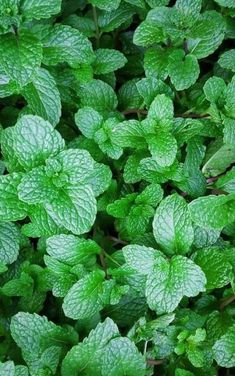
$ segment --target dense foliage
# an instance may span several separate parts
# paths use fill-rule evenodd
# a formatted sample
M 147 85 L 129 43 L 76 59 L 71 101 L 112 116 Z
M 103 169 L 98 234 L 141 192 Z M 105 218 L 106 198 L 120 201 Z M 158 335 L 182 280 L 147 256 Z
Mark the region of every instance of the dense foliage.
M 225 0 L 58 0 L 0 0 L 0 139 L 1 143 L 0 178 L 0 376 L 149 376 L 153 375 L 186 376 L 202 376 L 231 375 L 235 366 L 235 78 L 235 51 L 233 43 L 235 36 L 235 0 Z

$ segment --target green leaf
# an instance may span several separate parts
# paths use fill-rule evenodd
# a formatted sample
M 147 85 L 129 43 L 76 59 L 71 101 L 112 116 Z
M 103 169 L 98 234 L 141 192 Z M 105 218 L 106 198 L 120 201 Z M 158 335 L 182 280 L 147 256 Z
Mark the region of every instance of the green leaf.
M 102 32 L 109 32 L 114 30 L 120 26 L 124 23 L 129 21 L 135 13 L 134 9 L 129 4 L 123 3 L 117 8 L 119 9 L 108 11 L 101 11 L 98 16 L 98 24 Z
M 49 65 L 55 65 L 59 63 L 67 62 L 70 66 L 78 66 L 83 63 L 87 64 L 91 63 L 94 59 L 94 54 L 92 50 L 92 46 L 89 40 L 79 31 L 69 26 L 60 24 L 57 24 L 52 27 L 48 28 L 48 31 L 46 31 L 42 38 L 43 48 L 43 60 L 44 64 Z
M 103 290 L 102 286 L 104 278 L 104 272 L 98 270 L 93 272 L 92 272 L 81 279 L 75 284 L 73 286 L 65 297 L 63 304 L 63 309 L 66 316 L 75 319 L 80 319 L 87 318 L 91 317 L 98 312 L 103 308 L 102 296 Z
M 47 158 L 56 154 L 64 148 L 65 144 L 59 133 L 54 129 L 50 123 L 37 116 L 29 115 L 25 115 L 19 119 L 14 128 L 14 139 L 13 144 L 14 150 L 19 161 L 22 166 L 26 169 L 30 169 L 38 166 L 44 163 Z
M 24 354 L 28 354 L 32 353 L 35 355 L 41 353 L 48 347 L 48 343 L 53 340 L 53 336 L 56 344 L 57 342 L 56 338 L 63 337 L 63 330 L 50 321 L 44 316 L 40 316 L 36 314 L 32 314 L 24 312 L 20 312 L 13 316 L 10 325 L 11 334 L 14 340 L 17 344 L 22 350 Z
M 215 196 L 211 195 L 212 196 L 201 197 L 191 202 L 189 205 L 190 212 L 193 222 L 202 227 L 205 227 L 211 229 L 221 229 L 228 224 L 235 220 L 234 205 L 235 207 L 234 198 L 232 194 L 227 196 L 223 195 L 219 196 Z
M 34 114 L 39 116 L 50 122 L 54 126 L 58 123 L 61 115 L 61 106 L 60 95 L 58 90 L 54 79 L 47 70 L 41 68 L 38 69 L 33 77 L 31 82 L 25 86 L 23 90 L 23 94 L 28 103 L 31 110 Z
M 101 113 L 105 113 L 113 111 L 117 106 L 117 98 L 115 93 L 111 86 L 104 82 L 100 80 L 93 80 L 91 82 L 81 86 L 78 92 L 81 102 L 82 106 L 86 106 L 91 107 L 95 110 Z
M 42 236 L 48 236 L 64 232 L 65 234 L 66 230 L 63 226 L 58 226 L 55 222 L 48 214 L 43 206 L 39 205 L 31 205 L 29 211 L 29 216 L 31 221 L 32 222 L 24 225 L 23 224 L 22 231 L 25 235 L 29 237 L 35 238 Z
M 234 8 L 235 6 L 233 0 L 215 0 L 219 5 L 223 7 Z
M 175 372 L 175 376 L 193 376 L 195 375 L 191 372 L 183 369 L 177 368 Z
M 224 135 L 224 136 L 223 140 L 225 144 L 230 145 L 234 145 L 235 141 L 235 120 L 226 117 L 223 121 L 224 127 L 224 131 L 223 129 Z
M 75 190 L 73 189 L 61 190 L 59 197 L 55 197 L 54 199 L 49 202 L 45 203 L 44 206 L 48 214 L 55 222 L 59 226 L 64 227 L 68 230 L 77 235 L 79 235 L 88 232 L 95 221 L 97 209 L 96 208 L 96 201 L 92 189 L 88 186 L 82 185 Z
M 202 0 L 177 0 L 175 5 L 176 9 L 180 12 L 181 16 L 186 18 L 187 20 L 193 18 L 195 23 L 195 20 L 199 15 L 201 8 L 202 4 Z
M 169 55 L 170 53 L 169 51 L 164 49 L 159 46 L 157 46 L 153 48 L 149 48 L 146 52 L 144 58 L 144 67 L 146 76 L 150 78 L 158 78 L 163 80 L 167 78 L 168 74 Z
M 156 207 L 163 197 L 163 191 L 160 185 L 158 184 L 150 184 L 138 195 L 135 201 L 136 204 L 145 204 L 150 205 L 154 207 Z
M 2 375 L 3 376 L 14 376 L 15 374 L 15 370 L 14 363 L 12 361 L 8 361 L 4 363 L 0 363 L 0 371 Z
M 3 221 L 14 221 L 24 219 L 27 215 L 27 208 L 26 204 L 20 201 L 18 197 L 18 193 L 17 188 L 22 178 L 22 174 L 13 173 L 13 174 L 6 175 L 0 176 L 0 220 Z
M 21 181 L 17 189 L 18 191 L 18 196 L 20 200 L 28 204 L 42 204 L 48 201 L 53 200 L 53 198 L 58 196 L 56 189 L 52 182 L 50 177 L 45 174 L 45 170 L 42 166 L 37 168 L 35 168 L 24 176 Z
M 182 256 L 174 256 L 169 263 L 163 257 L 157 261 L 152 272 L 147 276 L 146 291 L 146 296 L 149 307 L 154 310 L 159 314 L 173 312 L 180 302 L 183 296 L 192 297 L 198 295 L 200 292 L 205 291 L 206 278 L 200 267 L 196 265 L 193 261 Z
M 53 0 L 48 3 L 48 1 L 46 0 L 23 0 L 22 4 L 21 5 L 21 11 L 26 18 L 30 20 L 33 19 L 39 19 L 48 18 L 52 15 L 58 14 L 60 12 L 61 6 L 61 0 Z
M 148 116 L 149 119 L 153 120 L 162 125 L 169 126 L 171 125 L 173 119 L 173 115 L 174 111 L 172 100 L 164 94 L 160 94 L 155 97 L 155 98 L 151 104 L 149 109 Z
M 42 58 L 42 46 L 40 42 L 28 31 L 23 30 L 19 36 L 12 34 L 8 34 L 0 36 L 0 43 L 1 65 L 6 73 L 12 80 L 17 82 L 21 87 L 28 83 L 31 79 L 37 68 L 40 66 Z
M 47 241 L 47 253 L 52 257 L 59 261 L 64 262 L 69 265 L 74 266 L 81 263 L 87 263 L 95 255 L 100 253 L 100 247 L 92 240 L 79 238 L 72 235 L 66 235 L 60 234 L 62 235 L 57 235 L 50 237 Z
M 124 218 L 128 215 L 131 208 L 134 202 L 137 195 L 134 193 L 130 194 L 129 194 L 124 197 L 117 200 L 107 206 L 107 211 L 108 213 L 116 218 Z
M 112 72 L 121 68 L 127 63 L 127 60 L 125 56 L 120 52 L 116 50 L 112 49 L 105 49 L 101 48 L 96 50 L 95 53 L 96 58 L 92 65 L 93 66 L 94 74 L 106 74 Z
M 222 42 L 224 38 L 225 28 L 225 24 L 222 15 L 217 12 L 213 10 L 204 12 L 194 24 L 192 29 L 190 33 L 189 32 L 190 37 L 187 42 L 188 47 L 189 51 L 199 59 L 204 58 L 209 55 L 213 53 L 219 46 Z
M 193 242 L 194 234 L 189 211 L 188 206 L 185 200 L 177 194 L 172 194 L 174 195 L 169 196 L 162 201 L 158 207 L 155 213 L 153 224 L 153 230 L 154 236 L 157 242 L 163 249 L 165 253 L 169 255 L 178 254 L 184 254 L 188 252 Z
M 85 371 L 88 374 L 96 370 L 97 375 L 107 376 L 111 374 L 114 375 L 113 370 L 116 375 L 124 376 L 126 368 L 129 374 L 134 376 L 138 371 L 138 375 L 143 376 L 145 375 L 145 364 L 144 359 L 132 342 L 127 337 L 120 337 L 117 325 L 109 318 L 106 318 L 104 322 L 97 325 L 96 328 L 90 331 L 89 336 L 76 346 L 73 347 L 67 354 L 62 365 L 62 376 L 75 376 L 79 372 Z
M 147 145 L 144 138 L 144 133 L 141 124 L 138 120 L 131 119 L 131 120 L 124 121 L 116 125 L 113 130 L 112 135 L 112 140 L 118 145 L 122 147 L 130 147 L 142 149 L 146 147 Z
M 231 70 L 234 72 L 235 72 L 235 49 L 233 49 L 228 51 L 227 51 L 223 53 L 220 57 L 218 61 L 219 65 L 223 68 Z
M 142 274 L 146 274 L 146 275 L 150 274 L 153 270 L 154 266 L 162 256 L 161 252 L 152 248 L 139 245 L 129 245 L 122 248 L 122 249 L 126 262 L 129 266 L 138 272 Z
M 75 122 L 78 127 L 85 137 L 92 139 L 94 138 L 95 132 L 101 128 L 103 120 L 103 117 L 96 111 L 92 108 L 90 107 L 85 107 L 83 108 L 78 110 L 78 111 L 75 115 Z
M 202 169 L 203 174 L 206 176 L 217 176 L 223 173 L 235 160 L 235 149 L 234 145 L 226 144 L 220 147 L 207 161 L 204 165 Z
M 235 193 L 235 169 L 234 167 L 224 175 L 219 178 L 216 183 L 216 187 L 219 189 L 221 189 L 229 193 Z
M 191 54 L 185 55 L 183 50 L 175 50 L 170 54 L 169 58 L 168 73 L 171 79 L 171 81 L 177 90 L 183 90 L 188 88 L 194 84 L 198 78 L 200 71 L 199 65 L 195 56 Z
M 216 341 L 214 347 L 213 345 L 213 349 L 214 357 L 217 363 L 222 367 L 230 368 L 235 366 L 235 324 L 228 329 L 228 330 L 225 335 L 223 335 L 220 339 Z
M 13 95 L 14 93 L 18 92 L 18 89 L 17 82 L 12 80 L 5 72 L 2 66 L 0 64 L 0 98 L 2 98 Z
M 121 0 L 115 0 L 111 2 L 109 1 L 111 0 L 91 0 L 91 4 L 94 6 L 96 6 L 101 9 L 103 9 L 107 11 L 111 11 L 117 9 L 120 4 Z
M 165 38 L 164 31 L 160 28 L 158 28 L 155 22 L 150 20 L 145 20 L 139 25 L 135 31 L 133 41 L 136 45 L 141 46 L 147 47 L 159 42 L 163 41 Z
M 148 145 L 149 150 L 151 154 L 158 164 L 163 167 L 172 165 L 175 159 L 177 151 L 177 143 L 174 137 L 170 132 L 166 131 L 162 128 L 160 128 L 156 133 L 156 135 L 150 135 L 146 137 Z
M 194 258 L 194 262 L 199 265 L 205 274 L 206 276 L 207 282 L 206 289 L 220 288 L 228 284 L 232 281 L 233 276 L 232 269 L 232 265 L 228 261 L 226 255 L 223 254 L 223 252 L 216 248 L 207 248 L 209 249 L 198 250 Z
M 220 98 L 224 95 L 226 89 L 226 85 L 223 79 L 215 76 L 216 77 L 212 77 L 207 80 L 203 88 L 205 95 L 207 100 L 213 103 L 217 103 Z
M 168 86 L 162 81 L 158 79 L 149 77 L 148 78 L 144 78 L 137 82 L 136 85 L 137 89 L 139 93 L 142 97 L 147 107 L 149 107 L 153 101 L 155 97 L 159 94 L 164 94 L 169 97 L 172 97 L 173 95 L 171 88 Z
M 20 234 L 18 229 L 15 224 L 14 224 L 10 222 L 0 222 L 0 262 L 6 264 L 11 264 L 17 259 L 19 251 L 19 246 Z
M 138 375 L 143 376 L 145 375 L 145 363 L 143 355 L 139 353 L 137 347 L 127 338 L 114 338 L 109 342 L 105 348 L 104 357 L 102 363 L 102 367 L 101 371 L 103 376 L 114 376 L 118 375 L 123 376 L 126 374 L 134 376 L 138 373 Z

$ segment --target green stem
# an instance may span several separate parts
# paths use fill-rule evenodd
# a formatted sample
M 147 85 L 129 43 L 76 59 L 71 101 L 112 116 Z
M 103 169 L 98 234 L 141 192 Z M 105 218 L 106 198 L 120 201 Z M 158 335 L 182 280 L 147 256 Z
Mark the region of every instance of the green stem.
M 93 17 L 95 26 L 96 34 L 96 48 L 99 48 L 100 42 L 100 35 L 98 21 L 97 11 L 95 6 L 92 6 Z
M 103 252 L 106 258 L 107 257 L 109 259 L 118 266 L 120 267 L 122 265 L 120 264 L 114 259 L 106 252 L 103 250 Z

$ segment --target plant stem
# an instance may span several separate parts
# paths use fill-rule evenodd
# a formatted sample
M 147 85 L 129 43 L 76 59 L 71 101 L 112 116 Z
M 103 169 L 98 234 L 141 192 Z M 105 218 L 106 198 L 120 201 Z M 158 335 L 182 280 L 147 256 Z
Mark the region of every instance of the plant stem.
M 100 40 L 100 35 L 98 21 L 97 11 L 95 6 L 92 6 L 93 18 L 95 26 L 96 34 L 96 48 L 99 48 Z
M 103 252 L 106 258 L 107 257 L 109 259 L 118 266 L 120 267 L 122 265 L 120 264 L 114 259 L 106 252 L 103 250 Z
M 117 244 L 121 244 L 126 245 L 129 243 L 125 241 L 120 239 L 113 236 L 109 236 L 109 239 L 113 241 Z
M 223 299 L 221 304 L 220 305 L 220 309 L 222 310 L 228 305 L 234 301 L 235 301 L 235 294 L 233 294 L 233 295 L 227 298 Z
M 164 361 L 164 359 L 156 360 L 152 359 L 148 359 L 147 362 L 148 365 L 153 365 L 151 366 L 157 365 L 161 365 Z
M 211 116 L 208 114 L 203 114 L 189 113 L 185 114 L 187 113 L 183 114 L 176 114 L 175 117 L 189 118 L 196 119 L 204 118 L 208 118 Z M 122 112 L 123 115 L 136 114 L 148 114 L 148 111 L 143 109 L 128 109 Z

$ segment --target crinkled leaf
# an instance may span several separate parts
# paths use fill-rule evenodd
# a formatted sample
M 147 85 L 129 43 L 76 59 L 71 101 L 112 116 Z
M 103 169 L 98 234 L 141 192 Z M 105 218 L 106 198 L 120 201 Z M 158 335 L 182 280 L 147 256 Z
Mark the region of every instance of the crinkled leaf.
M 163 257 L 157 261 L 154 267 L 153 272 L 148 275 L 146 286 L 146 296 L 148 304 L 151 309 L 156 310 L 158 314 L 173 312 L 180 302 L 183 296 L 193 297 L 199 294 L 199 292 L 205 291 L 206 278 L 200 267 L 196 265 L 193 261 L 182 256 L 174 256 L 170 262 L 164 259 Z
M 174 195 L 169 196 L 162 201 L 156 210 L 153 223 L 153 230 L 154 236 L 157 242 L 164 250 L 167 254 L 172 255 L 176 253 L 183 254 L 188 252 L 193 242 L 194 234 L 188 206 L 185 200 L 177 194 L 172 194 Z
M 1 65 L 6 73 L 12 80 L 17 82 L 21 86 L 23 86 L 29 82 L 38 67 L 40 66 L 42 58 L 42 46 L 40 42 L 28 31 L 22 31 L 19 36 L 12 34 L 8 34 L 0 36 L 0 43 Z
M 61 106 L 60 95 L 58 90 L 54 79 L 47 70 L 41 68 L 37 70 L 30 83 L 23 88 L 23 94 L 28 103 L 31 110 L 34 114 L 39 116 L 50 122 L 54 126 L 58 123 L 61 115 Z

